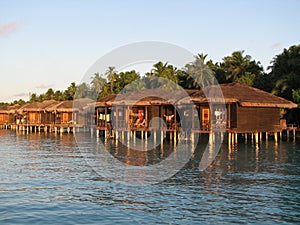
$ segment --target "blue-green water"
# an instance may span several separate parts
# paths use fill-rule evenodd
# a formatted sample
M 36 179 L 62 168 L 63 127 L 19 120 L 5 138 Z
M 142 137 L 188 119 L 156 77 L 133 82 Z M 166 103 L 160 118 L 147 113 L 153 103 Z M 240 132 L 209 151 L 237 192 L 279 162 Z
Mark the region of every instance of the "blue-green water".
M 228 150 L 227 144 L 223 146 L 213 164 L 201 173 L 198 168 L 202 152 L 197 150 L 186 166 L 174 176 L 163 182 L 154 185 L 144 186 L 129 186 L 117 183 L 103 177 L 97 173 L 87 164 L 85 159 L 76 147 L 76 142 L 73 135 L 35 134 L 23 134 L 0 129 L 0 224 L 141 224 L 200 224 L 207 223 L 214 224 L 237 223 L 278 224 L 291 224 L 300 223 L 300 143 L 284 142 L 276 144 L 272 141 L 264 142 L 259 145 L 247 144 L 240 144 Z M 155 163 L 159 157 L 168 157 L 161 154 L 151 154 L 147 160 Z M 130 160 L 134 162 L 134 154 Z

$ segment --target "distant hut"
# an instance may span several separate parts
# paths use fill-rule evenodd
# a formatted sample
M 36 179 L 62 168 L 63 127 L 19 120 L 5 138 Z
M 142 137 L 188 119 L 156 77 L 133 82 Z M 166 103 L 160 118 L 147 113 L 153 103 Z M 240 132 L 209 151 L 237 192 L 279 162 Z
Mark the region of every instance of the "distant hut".
M 96 125 L 99 130 L 113 129 L 117 131 L 132 130 L 142 130 L 146 131 L 155 129 L 175 132 L 183 127 L 199 133 L 207 133 L 211 131 L 214 125 L 220 128 L 225 129 L 229 132 L 240 133 L 269 132 L 277 132 L 284 128 L 280 126 L 280 108 L 294 108 L 298 106 L 292 102 L 261 90 L 241 84 L 234 83 L 222 84 L 219 86 L 223 94 L 224 98 L 220 99 L 211 99 L 203 94 L 207 92 L 210 97 L 210 92 L 214 90 L 209 87 L 204 91 L 200 90 L 175 90 L 171 91 L 162 89 L 149 89 L 117 95 L 109 95 L 96 102 Z M 154 118 L 159 118 L 162 120 L 154 120 L 150 127 L 149 121 Z M 145 123 L 139 124 L 142 120 Z M 110 127 L 113 123 L 113 128 Z
M 190 97 L 196 102 L 196 103 L 201 123 L 200 129 L 211 128 L 212 121 L 221 121 L 226 127 L 229 132 L 243 133 L 264 132 L 277 132 L 284 128 L 280 126 L 280 108 L 296 108 L 297 104 L 259 89 L 237 83 L 231 83 L 229 84 L 221 84 L 220 87 L 224 97 L 224 101 L 226 105 L 226 110 L 227 120 L 225 121 L 225 112 L 221 112 L 218 108 L 218 100 L 206 98 L 203 92 L 201 90 Z M 208 93 L 211 89 L 207 89 Z M 209 103 L 211 103 L 211 107 L 209 107 Z
M 53 125 L 59 125 L 65 127 L 83 127 L 87 125 L 87 119 L 86 114 L 84 110 L 88 105 L 89 104 L 93 102 L 93 100 L 85 98 L 80 99 L 63 101 L 51 106 L 46 108 L 46 111 L 52 114 L 52 118 L 51 120 Z
M 47 100 L 42 102 L 38 102 L 26 103 L 16 110 L 18 114 L 18 119 L 19 121 L 17 123 L 29 126 L 43 126 L 49 123 L 49 116 L 47 115 L 46 108 L 51 106 L 57 104 L 57 101 L 53 100 Z
M 8 118 L 8 122 L 9 126 L 13 126 L 20 122 L 17 111 L 20 107 L 22 107 L 21 105 L 17 104 L 13 105 L 7 107 Z
M 9 121 L 8 106 L 0 106 L 0 126 L 7 125 L 8 125 Z
M 194 93 L 197 90 L 178 90 L 156 89 L 147 89 L 143 90 L 120 94 L 111 94 L 97 101 L 96 106 L 96 125 L 99 130 L 105 130 L 112 129 L 115 131 L 148 131 L 159 130 L 176 132 L 179 128 L 180 119 L 180 115 L 184 110 L 183 106 L 176 108 L 176 102 L 182 98 Z

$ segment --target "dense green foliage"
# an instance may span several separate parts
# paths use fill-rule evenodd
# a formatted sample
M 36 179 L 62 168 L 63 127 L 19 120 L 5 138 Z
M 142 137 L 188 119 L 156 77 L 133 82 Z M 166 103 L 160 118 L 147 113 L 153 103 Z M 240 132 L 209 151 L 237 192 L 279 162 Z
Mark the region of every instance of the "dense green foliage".
M 184 68 L 179 69 L 171 65 L 167 62 L 158 62 L 154 64 L 151 70 L 142 76 L 134 70 L 122 72 L 117 72 L 114 66 L 109 66 L 104 75 L 96 73 L 91 76 L 91 80 L 90 84 L 84 83 L 77 85 L 73 82 L 64 91 L 49 89 L 43 94 L 38 95 L 34 92 L 30 97 L 30 102 L 37 101 L 41 101 L 53 99 L 58 101 L 71 100 L 75 98 L 88 97 L 93 99 L 106 96 L 110 94 L 148 88 L 164 87 L 173 89 L 179 86 L 185 89 L 196 89 L 215 82 L 215 80 L 207 79 L 210 75 L 214 75 L 219 83 L 227 83 L 236 82 L 241 83 L 261 89 L 295 102 L 300 105 L 300 45 L 296 46 L 292 46 L 288 49 L 284 49 L 282 53 L 274 57 L 268 69 L 271 72 L 265 73 L 259 61 L 255 61 L 250 55 L 245 55 L 243 51 L 235 51 L 229 56 L 225 56 L 221 62 L 214 63 L 211 59 L 206 61 L 207 55 L 203 54 L 198 54 L 193 62 L 188 63 Z M 299 109 L 287 111 L 286 116 L 289 122 L 300 123 Z M 22 104 L 26 102 L 21 99 L 10 104 Z M 6 105 L 9 103 L 0 103 L 0 105 Z

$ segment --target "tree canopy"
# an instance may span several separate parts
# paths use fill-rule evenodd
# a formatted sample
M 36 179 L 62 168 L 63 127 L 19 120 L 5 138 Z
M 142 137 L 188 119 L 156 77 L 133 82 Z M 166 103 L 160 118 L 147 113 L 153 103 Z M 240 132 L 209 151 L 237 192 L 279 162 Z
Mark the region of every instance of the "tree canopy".
M 219 83 L 227 83 L 236 82 L 241 83 L 261 89 L 295 102 L 300 105 L 300 45 L 296 45 L 284 50 L 281 54 L 275 56 L 271 62 L 271 64 L 268 68 L 269 72 L 265 72 L 261 64 L 243 51 L 235 51 L 230 55 L 223 58 L 221 62 L 214 62 L 210 59 L 207 59 L 208 55 L 202 53 L 196 55 L 194 61 L 187 64 L 182 68 L 177 68 L 167 62 L 160 61 L 154 64 L 150 71 L 141 75 L 136 70 L 118 72 L 114 66 L 109 66 L 103 75 L 99 73 L 92 74 L 90 83 L 75 84 L 73 81 L 65 90 L 54 90 L 50 87 L 45 93 L 38 95 L 33 92 L 30 96 L 29 102 L 49 100 L 51 99 L 59 101 L 68 100 L 85 97 L 94 99 L 117 93 L 156 87 L 173 88 L 180 86 L 185 89 L 198 89 L 216 81 Z M 290 121 L 300 122 L 299 112 L 294 115 L 296 110 L 292 110 L 287 113 L 287 117 L 291 117 Z M 10 104 L 25 104 L 24 100 L 20 99 L 13 102 Z M 0 103 L 0 105 L 6 105 L 9 103 Z

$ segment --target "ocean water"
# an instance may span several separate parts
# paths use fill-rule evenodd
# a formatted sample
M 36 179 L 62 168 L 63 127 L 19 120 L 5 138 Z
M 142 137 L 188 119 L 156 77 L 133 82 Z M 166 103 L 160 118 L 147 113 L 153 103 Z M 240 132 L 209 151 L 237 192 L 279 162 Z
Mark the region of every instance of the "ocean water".
M 250 143 L 246 144 L 241 143 L 230 147 L 224 144 L 213 162 L 206 170 L 201 172 L 198 168 L 203 152 L 200 144 L 187 163 L 173 176 L 161 182 L 152 185 L 140 186 L 128 185 L 117 182 L 120 177 L 120 173 L 113 179 L 108 179 L 86 162 L 94 157 L 87 158 L 87 154 L 83 154 L 78 145 L 79 140 L 70 134 L 57 135 L 48 133 L 33 134 L 19 133 L 0 129 L 0 224 L 180 224 L 218 224 L 231 223 L 246 224 L 250 223 L 265 224 L 300 224 L 300 143 L 282 142 L 276 144 L 272 141 L 255 144 Z M 165 148 L 147 153 L 139 154 L 131 153 L 123 146 L 109 140 L 104 143 L 115 158 L 122 162 L 129 161 L 132 165 L 146 167 L 167 159 L 172 152 L 172 145 L 167 143 Z M 83 145 L 99 141 L 96 137 L 89 137 L 79 139 L 86 141 Z

